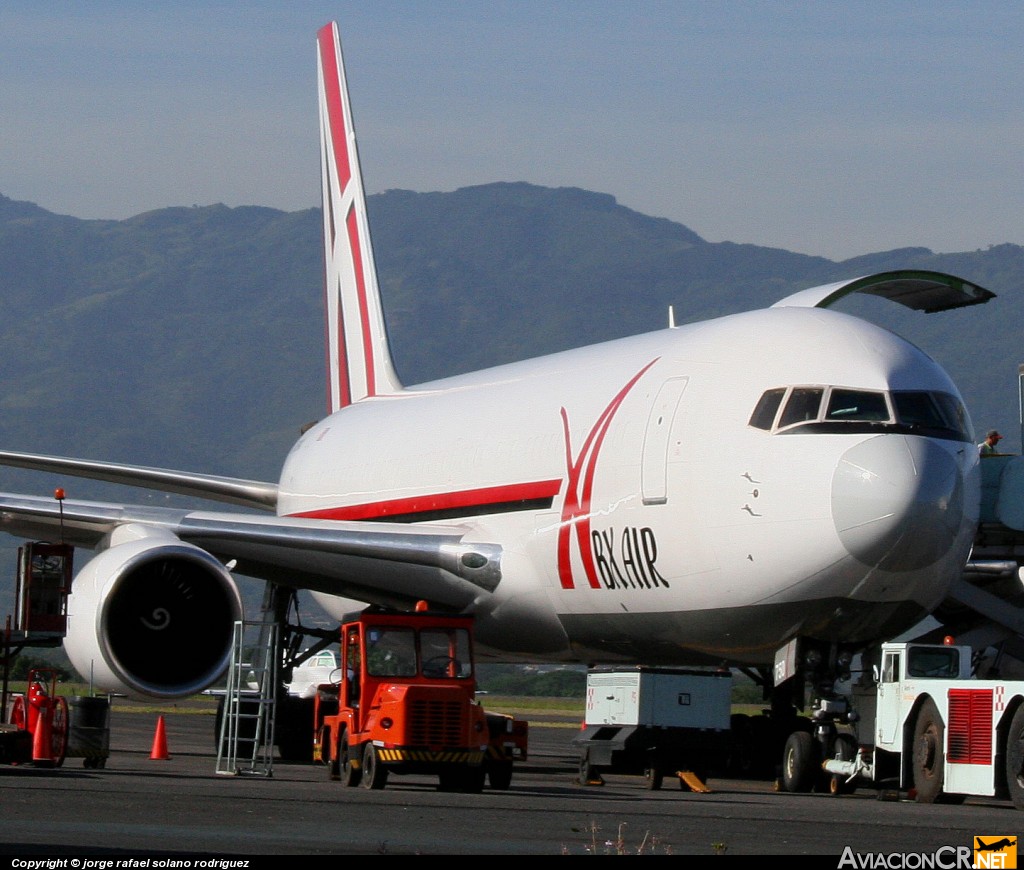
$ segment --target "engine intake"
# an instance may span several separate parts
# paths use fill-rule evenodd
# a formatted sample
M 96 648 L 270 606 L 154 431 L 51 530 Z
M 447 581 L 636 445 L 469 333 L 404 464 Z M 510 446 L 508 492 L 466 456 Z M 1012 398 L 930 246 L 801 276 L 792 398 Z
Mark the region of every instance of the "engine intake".
M 105 549 L 88 562 L 74 579 L 68 603 L 68 631 L 64 645 L 71 662 L 81 675 L 103 689 L 166 698 L 186 697 L 210 686 L 225 672 L 230 660 L 234 621 L 242 619 L 243 610 L 237 587 L 228 570 L 209 553 L 162 530 L 142 527 L 118 536 L 131 538 Z

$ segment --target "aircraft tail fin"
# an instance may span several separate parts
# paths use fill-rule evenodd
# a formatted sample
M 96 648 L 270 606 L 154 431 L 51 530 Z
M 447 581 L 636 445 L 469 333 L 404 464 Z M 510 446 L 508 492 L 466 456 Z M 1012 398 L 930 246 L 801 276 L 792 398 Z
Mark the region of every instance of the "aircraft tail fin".
M 369 397 L 397 392 L 402 389 L 391 360 L 370 237 L 365 198 L 337 26 L 333 21 L 318 31 L 318 66 L 325 257 L 325 298 L 328 405 L 330 412 Z

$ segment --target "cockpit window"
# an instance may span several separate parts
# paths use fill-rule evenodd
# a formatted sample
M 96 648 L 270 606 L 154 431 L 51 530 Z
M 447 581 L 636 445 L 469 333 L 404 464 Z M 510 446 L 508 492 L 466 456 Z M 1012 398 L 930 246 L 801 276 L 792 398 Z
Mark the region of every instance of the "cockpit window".
M 803 422 L 812 421 L 817 419 L 824 390 L 820 388 L 799 388 L 793 388 L 778 424 L 780 428 Z
M 965 406 L 954 396 L 947 393 L 936 393 L 935 397 L 943 409 L 947 421 L 953 424 L 961 440 L 973 443 L 975 439 L 973 427 Z
M 899 422 L 909 428 L 911 432 L 938 437 L 947 437 L 965 441 L 973 441 L 973 432 L 966 410 L 957 398 L 947 393 L 937 393 L 918 391 L 895 391 L 893 397 Z
M 973 431 L 965 408 L 955 396 L 944 392 L 922 391 L 896 391 L 890 394 L 875 390 L 864 390 L 835 386 L 790 386 L 771 389 L 762 394 L 750 418 L 749 425 L 767 431 L 794 433 L 851 433 L 893 431 L 944 439 L 973 442 Z
M 906 425 L 913 427 L 928 427 L 933 428 L 945 426 L 946 422 L 944 415 L 934 396 L 927 392 L 910 392 L 904 391 L 893 393 L 894 401 L 900 421 Z
M 825 420 L 855 420 L 888 421 L 890 417 L 889 410 L 883 394 L 858 390 L 842 389 L 833 388 L 830 393 Z
M 771 430 L 777 411 L 786 392 L 785 387 L 766 391 L 759 400 L 749 421 L 749 425 L 764 430 Z

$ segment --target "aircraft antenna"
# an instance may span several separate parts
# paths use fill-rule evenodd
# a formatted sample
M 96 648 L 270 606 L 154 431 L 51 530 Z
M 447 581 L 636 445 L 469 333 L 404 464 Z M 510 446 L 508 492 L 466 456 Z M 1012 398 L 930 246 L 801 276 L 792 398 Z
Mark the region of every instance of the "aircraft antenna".
M 669 328 L 673 329 L 676 328 L 675 318 L 674 313 L 674 306 L 670 304 L 669 307 Z

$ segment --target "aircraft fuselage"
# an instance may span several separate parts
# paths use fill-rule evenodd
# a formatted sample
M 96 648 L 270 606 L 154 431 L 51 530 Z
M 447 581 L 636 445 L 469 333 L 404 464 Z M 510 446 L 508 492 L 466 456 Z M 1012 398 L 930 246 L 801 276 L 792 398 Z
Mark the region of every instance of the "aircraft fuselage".
M 473 604 L 479 641 L 499 654 L 591 661 L 766 663 L 777 648 L 795 635 L 856 644 L 894 635 L 916 623 L 940 602 L 967 559 L 977 520 L 978 488 L 977 454 L 965 414 L 958 434 L 910 424 L 907 397 L 936 396 L 962 407 L 956 388 L 940 366 L 912 344 L 869 323 L 831 310 L 794 307 L 759 310 L 446 379 L 346 406 L 308 431 L 289 455 L 281 477 L 278 510 L 281 515 L 465 525 L 469 539 L 502 543 L 501 584 Z M 761 397 L 776 390 L 785 404 L 763 429 L 751 422 Z M 808 396 L 821 402 L 817 419 L 783 421 Z M 331 596 L 318 596 L 330 612 Z

